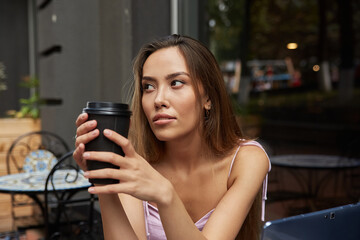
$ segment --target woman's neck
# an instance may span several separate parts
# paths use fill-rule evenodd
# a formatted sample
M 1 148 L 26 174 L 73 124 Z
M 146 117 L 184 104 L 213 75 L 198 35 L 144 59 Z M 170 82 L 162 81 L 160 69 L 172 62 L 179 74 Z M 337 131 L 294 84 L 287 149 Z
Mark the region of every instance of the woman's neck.
M 181 169 L 189 172 L 196 168 L 200 165 L 204 163 L 204 161 L 208 161 L 210 155 L 211 155 L 204 141 L 202 141 L 200 136 L 199 135 L 184 139 L 171 141 L 165 143 L 165 152 L 163 161 L 161 161 L 162 163 L 175 170 L 175 169 L 179 170 Z

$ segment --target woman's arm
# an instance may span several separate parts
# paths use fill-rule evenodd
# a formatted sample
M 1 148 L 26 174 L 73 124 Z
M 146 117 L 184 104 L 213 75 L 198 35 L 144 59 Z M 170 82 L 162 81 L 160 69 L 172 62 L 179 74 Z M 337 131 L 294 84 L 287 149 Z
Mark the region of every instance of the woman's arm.
M 142 211 L 142 207 L 137 199 L 129 199 L 129 196 L 118 196 L 118 194 L 99 194 L 99 199 L 101 211 L 102 220 L 104 236 L 106 240 L 129 239 L 129 240 L 136 239 L 146 239 L 144 220 Z
M 162 203 L 158 203 L 157 205 L 162 223 L 167 239 L 170 240 L 197 239 L 195 240 L 207 239 L 198 229 L 191 218 L 181 200 L 173 188 L 170 188 L 169 196 L 168 201 Z
M 121 238 L 130 240 L 134 239 L 138 239 L 127 217 L 123 207 L 117 194 L 99 194 L 99 199 L 103 226 L 104 238 L 107 240 L 113 240 L 118 239 L 121 235 Z
M 127 216 L 131 225 L 139 239 L 144 240 L 146 240 L 146 232 L 145 221 L 143 203 L 142 201 L 131 196 L 126 194 L 118 194 L 119 197 L 124 209 Z

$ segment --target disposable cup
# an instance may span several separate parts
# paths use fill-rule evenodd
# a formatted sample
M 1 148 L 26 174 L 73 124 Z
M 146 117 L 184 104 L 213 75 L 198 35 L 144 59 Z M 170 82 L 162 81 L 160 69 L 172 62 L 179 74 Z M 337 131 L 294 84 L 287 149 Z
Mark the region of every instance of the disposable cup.
M 104 136 L 103 133 L 104 129 L 109 129 L 113 130 L 126 138 L 128 135 L 131 112 L 128 105 L 123 103 L 103 102 L 87 102 L 86 108 L 83 109 L 83 112 L 88 113 L 88 120 L 97 120 L 97 128 L 100 132 L 99 136 L 85 145 L 85 151 L 98 151 L 113 152 L 122 156 L 124 156 L 122 148 Z M 107 168 L 120 168 L 110 163 L 100 161 L 88 160 L 87 165 L 88 170 L 93 170 Z M 118 183 L 118 180 L 110 179 L 90 179 L 89 182 L 96 184 L 107 184 Z

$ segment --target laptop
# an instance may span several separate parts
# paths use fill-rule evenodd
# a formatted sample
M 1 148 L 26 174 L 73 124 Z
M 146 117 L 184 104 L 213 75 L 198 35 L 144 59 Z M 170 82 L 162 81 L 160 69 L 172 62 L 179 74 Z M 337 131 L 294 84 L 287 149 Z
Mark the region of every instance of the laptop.
M 346 205 L 319 211 L 271 221 L 266 222 L 262 230 L 261 240 L 320 240 L 324 239 L 329 240 L 360 240 L 360 201 L 359 203 Z

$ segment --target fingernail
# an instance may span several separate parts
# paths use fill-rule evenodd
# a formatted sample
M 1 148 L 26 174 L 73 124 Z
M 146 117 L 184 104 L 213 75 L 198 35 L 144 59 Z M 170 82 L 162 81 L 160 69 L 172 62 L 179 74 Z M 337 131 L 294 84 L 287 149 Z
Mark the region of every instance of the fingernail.
M 92 135 L 96 135 L 97 133 L 97 131 L 95 129 L 92 133 Z
M 81 119 L 84 119 L 85 118 L 85 114 L 82 114 L 81 117 Z
M 85 178 L 88 178 L 90 174 L 88 172 L 84 172 L 84 174 L 83 174 Z
M 83 152 L 83 157 L 86 158 L 90 156 L 90 153 L 86 152 L 84 154 Z
M 92 187 L 88 189 L 88 192 L 92 193 L 95 192 L 94 187 L 93 189 Z
M 104 131 L 104 135 L 108 136 L 112 136 L 110 135 L 112 134 L 110 130 L 105 129 Z

